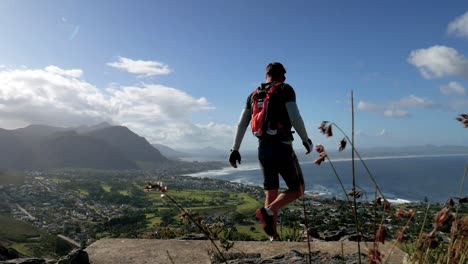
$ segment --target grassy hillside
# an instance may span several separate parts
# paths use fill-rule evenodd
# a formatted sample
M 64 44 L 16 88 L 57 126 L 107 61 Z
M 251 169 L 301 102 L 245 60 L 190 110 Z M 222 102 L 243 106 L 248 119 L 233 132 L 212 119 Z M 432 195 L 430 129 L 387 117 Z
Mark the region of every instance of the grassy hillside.
M 41 236 L 43 234 L 38 229 L 31 225 L 22 221 L 15 219 L 8 215 L 0 215 L 0 226 L 2 227 L 0 230 L 0 236 L 1 238 L 18 242 L 25 242 L 30 241 L 31 238 L 36 238 Z
M 3 185 L 9 184 L 20 185 L 24 183 L 24 181 L 25 175 L 19 172 L 4 170 L 0 170 L 0 185 L 5 184 Z
M 48 234 L 40 230 L 28 223 L 15 219 L 9 215 L 2 214 L 0 217 L 0 239 L 6 247 L 11 247 L 15 249 L 20 253 L 26 256 L 56 256 L 65 254 L 71 250 L 71 247 L 64 241 L 54 236 Z

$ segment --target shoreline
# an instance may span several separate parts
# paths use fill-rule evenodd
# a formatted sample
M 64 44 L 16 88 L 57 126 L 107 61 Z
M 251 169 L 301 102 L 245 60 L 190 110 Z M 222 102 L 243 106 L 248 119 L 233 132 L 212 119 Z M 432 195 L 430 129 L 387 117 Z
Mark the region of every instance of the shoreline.
M 181 176 L 200 177 L 199 175 L 206 174 L 210 175 L 216 172 L 218 176 L 219 175 L 224 175 L 229 174 L 226 172 L 237 171 L 246 171 L 259 170 L 261 169 L 258 162 L 250 162 L 241 164 L 238 168 L 233 168 L 230 166 L 228 164 L 220 169 L 210 169 L 202 171 L 191 173 L 181 174 Z M 468 158 L 468 153 L 466 154 L 449 154 L 427 155 L 417 155 L 395 156 L 388 156 L 366 157 L 361 158 L 364 160 L 375 160 L 398 159 L 405 159 L 426 158 L 449 157 L 460 157 L 467 156 Z M 334 162 L 339 162 L 352 161 L 352 158 L 344 158 L 340 159 L 330 159 Z M 298 164 L 313 164 L 313 161 L 306 161 L 300 160 Z M 354 159 L 358 161 L 360 159 Z M 220 160 L 215 162 L 221 162 Z M 205 162 L 210 162 L 208 161 L 202 161 Z M 192 162 L 197 162 L 196 160 Z
M 231 166 L 227 165 L 220 169 L 207 170 L 194 173 L 189 173 L 181 174 L 181 176 L 224 180 L 229 182 L 261 187 L 262 185 L 259 179 L 251 180 L 253 170 L 258 172 L 259 177 L 261 177 L 260 167 L 258 162 L 249 162 L 241 164 L 238 168 L 232 168 Z M 468 157 L 468 154 L 433 154 L 411 155 L 386 156 L 364 157 L 363 160 L 389 160 L 402 159 L 400 160 L 414 159 L 454 157 Z M 331 186 L 326 187 L 319 183 L 308 186 L 305 192 L 310 195 L 319 197 L 328 198 L 335 197 L 339 199 L 344 199 L 342 192 Z M 413 203 L 418 203 L 422 201 L 421 199 L 417 197 L 412 199 L 401 195 L 383 192 L 386 198 L 389 202 L 396 204 Z M 442 203 L 446 200 L 440 197 L 436 198 L 434 196 L 430 203 Z M 352 160 L 349 158 L 340 159 L 332 160 L 332 162 L 348 162 Z M 313 165 L 313 161 L 300 161 L 300 165 Z M 233 179 L 228 179 L 231 175 L 236 177 Z M 241 174 L 246 171 L 245 175 Z
M 335 198 L 338 200 L 345 200 L 342 193 L 325 192 L 314 190 L 305 190 L 304 195 L 312 198 L 331 199 Z M 203 174 L 203 172 L 196 172 L 198 173 L 179 175 L 182 177 L 188 177 L 202 179 L 208 179 L 219 180 L 228 182 L 236 184 L 245 185 L 262 188 L 263 185 L 250 182 L 241 182 L 241 180 L 234 180 L 216 179 L 211 177 L 193 176 L 188 175 Z M 397 197 L 394 197 L 385 199 L 392 204 L 407 204 L 420 203 L 420 201 L 413 200 Z M 370 202 L 371 200 L 363 198 L 361 202 Z M 213 173 L 219 170 L 211 170 Z

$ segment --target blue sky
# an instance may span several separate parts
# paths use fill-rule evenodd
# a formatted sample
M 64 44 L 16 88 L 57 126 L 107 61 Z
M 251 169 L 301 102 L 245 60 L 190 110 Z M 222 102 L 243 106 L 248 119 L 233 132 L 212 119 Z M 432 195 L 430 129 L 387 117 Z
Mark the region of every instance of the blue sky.
M 15 1 L 0 1 L 0 127 L 11 129 L 39 123 L 60 126 L 72 126 L 106 121 L 127 126 L 153 143 L 183 148 L 212 146 L 222 149 L 230 149 L 235 128 L 246 97 L 264 78 L 264 68 L 270 62 L 281 61 L 287 69 L 287 80 L 295 89 L 300 110 L 311 138 L 316 143 L 335 144 L 337 139 L 327 139 L 318 133 L 317 127 L 323 119 L 333 121 L 350 131 L 350 90 L 355 94 L 357 142 L 360 146 L 445 145 L 468 145 L 468 131 L 453 119 L 459 114 L 468 112 L 468 4 L 463 1 L 187 1 Z M 242 150 L 255 148 L 255 140 L 248 132 Z

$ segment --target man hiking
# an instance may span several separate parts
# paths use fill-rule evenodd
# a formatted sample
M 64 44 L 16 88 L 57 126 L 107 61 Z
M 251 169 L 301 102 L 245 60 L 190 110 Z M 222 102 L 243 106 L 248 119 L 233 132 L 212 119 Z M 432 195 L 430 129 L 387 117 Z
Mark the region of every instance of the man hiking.
M 261 221 L 264 230 L 273 241 L 277 236 L 276 226 L 278 210 L 300 197 L 304 194 L 304 181 L 301 169 L 292 146 L 293 137 L 292 126 L 300 137 L 306 150 L 306 154 L 310 153 L 313 146 L 312 142 L 308 137 L 304 124 L 296 103 L 296 96 L 292 87 L 285 82 L 286 71 L 282 64 L 278 62 L 267 64 L 266 71 L 266 80 L 247 97 L 247 101 L 241 114 L 229 160 L 232 167 L 237 168 L 237 163 L 241 164 L 241 157 L 239 149 L 247 127 L 251 125 L 253 134 L 258 137 L 258 157 L 263 173 L 264 180 L 265 200 L 264 207 L 256 209 L 256 216 Z M 287 191 L 279 193 L 279 175 L 281 175 L 287 186 Z

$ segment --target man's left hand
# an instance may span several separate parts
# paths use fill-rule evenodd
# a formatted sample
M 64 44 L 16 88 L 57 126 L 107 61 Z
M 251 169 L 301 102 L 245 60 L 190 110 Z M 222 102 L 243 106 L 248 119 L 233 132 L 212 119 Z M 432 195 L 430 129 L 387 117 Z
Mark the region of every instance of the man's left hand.
M 311 139 L 307 139 L 309 140 L 303 142 L 304 147 L 306 148 L 306 153 L 304 154 L 309 154 L 311 151 L 313 147 L 313 143 L 312 143 Z
M 230 165 L 235 168 L 237 168 L 237 161 L 239 165 L 240 163 L 241 165 L 241 156 L 238 150 L 232 150 L 230 155 L 229 158 Z

